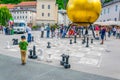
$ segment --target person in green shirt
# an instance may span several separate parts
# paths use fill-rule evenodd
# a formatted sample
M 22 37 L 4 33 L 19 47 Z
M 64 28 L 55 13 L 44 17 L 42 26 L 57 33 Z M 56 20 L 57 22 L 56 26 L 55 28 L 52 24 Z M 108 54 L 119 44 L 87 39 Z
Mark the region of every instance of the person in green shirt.
M 22 65 L 25 65 L 26 63 L 26 55 L 28 44 L 27 40 L 26 42 L 26 37 L 25 36 L 21 36 L 21 41 L 19 42 L 19 46 L 21 54 L 21 57 Z

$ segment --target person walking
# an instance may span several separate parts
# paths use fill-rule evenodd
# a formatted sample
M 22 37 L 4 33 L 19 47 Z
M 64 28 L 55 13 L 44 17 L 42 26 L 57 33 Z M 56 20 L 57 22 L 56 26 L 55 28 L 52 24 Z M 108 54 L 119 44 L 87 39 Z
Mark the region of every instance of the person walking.
M 23 34 L 23 36 L 21 36 L 21 41 L 19 42 L 19 46 L 21 54 L 21 59 L 22 65 L 25 65 L 26 63 L 26 56 L 27 52 L 26 54 L 27 50 L 28 42 L 27 43 L 26 38 Z
M 113 30 L 113 36 L 116 36 L 116 27 L 113 27 L 112 32 Z
M 101 31 L 101 37 L 102 41 L 101 44 L 104 44 L 104 38 L 106 33 L 106 29 L 105 26 L 102 26 Z
M 100 30 L 98 25 L 95 26 L 96 38 L 99 38 L 99 30 Z
M 50 36 L 50 26 L 49 23 L 46 29 L 47 34 L 47 38 L 51 37 Z
M 116 35 L 116 39 L 120 39 L 120 28 L 118 27 L 117 26 Z
M 41 29 L 41 38 L 45 37 L 44 36 L 44 24 L 42 24 Z
M 29 44 L 31 42 L 32 34 L 31 33 L 32 29 L 31 31 L 31 26 L 32 25 L 28 24 L 27 29 L 27 33 L 28 35 L 27 40 Z

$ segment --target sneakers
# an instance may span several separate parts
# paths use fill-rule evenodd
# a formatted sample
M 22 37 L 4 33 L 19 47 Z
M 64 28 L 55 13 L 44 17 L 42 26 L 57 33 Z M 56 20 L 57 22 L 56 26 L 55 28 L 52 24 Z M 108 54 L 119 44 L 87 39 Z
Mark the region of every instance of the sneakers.
M 25 65 L 27 63 L 23 63 L 20 65 Z

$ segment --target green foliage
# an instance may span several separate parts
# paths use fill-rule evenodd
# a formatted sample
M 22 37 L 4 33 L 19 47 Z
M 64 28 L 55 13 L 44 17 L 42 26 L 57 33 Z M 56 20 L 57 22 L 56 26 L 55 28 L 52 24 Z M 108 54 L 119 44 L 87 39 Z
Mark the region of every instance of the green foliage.
M 63 0 L 56 0 L 57 5 L 58 3 L 58 8 L 60 9 L 64 9 L 64 5 Z
M 23 0 L 1 0 L 1 3 L 8 4 L 8 3 L 15 4 L 19 3 Z
M 23 1 L 37 1 L 35 0 L 1 0 L 0 3 L 1 5 L 1 3 L 6 4 L 10 4 L 8 3 L 13 4 L 17 4 Z
M 39 26 L 32 26 L 32 30 L 36 30 L 40 28 Z
M 66 9 L 66 6 L 68 2 L 68 0 L 56 0 L 56 4 L 58 4 L 58 8 L 61 9 Z
M 52 24 L 50 27 L 55 29 L 60 27 L 56 24 Z
M 104 3 L 108 3 L 109 2 L 113 0 L 105 0 Z
M 1 7 L 0 10 L 0 25 L 6 26 L 8 23 L 8 22 L 12 16 L 8 8 L 6 7 Z

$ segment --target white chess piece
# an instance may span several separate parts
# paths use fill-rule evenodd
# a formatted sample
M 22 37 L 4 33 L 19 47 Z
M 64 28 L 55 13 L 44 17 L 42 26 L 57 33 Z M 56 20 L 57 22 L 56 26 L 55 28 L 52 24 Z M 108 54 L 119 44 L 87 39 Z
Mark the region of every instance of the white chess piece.
M 42 61 L 43 59 L 44 61 L 43 50 L 41 49 L 37 50 L 41 53 L 38 55 L 38 60 Z
M 9 49 L 10 48 L 10 44 L 8 40 L 7 43 L 7 44 L 6 48 Z
M 52 62 L 52 55 L 53 54 L 49 53 L 48 54 L 47 62 Z

